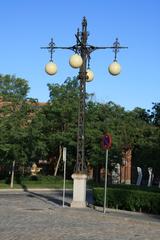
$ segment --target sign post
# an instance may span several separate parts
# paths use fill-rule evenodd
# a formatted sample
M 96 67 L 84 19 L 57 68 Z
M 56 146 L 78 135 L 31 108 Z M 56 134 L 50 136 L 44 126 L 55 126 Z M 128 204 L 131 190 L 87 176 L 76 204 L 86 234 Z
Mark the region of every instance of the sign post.
M 64 175 L 63 188 L 63 208 L 65 205 L 64 206 L 65 197 L 65 188 L 66 174 L 66 154 L 67 150 L 66 147 L 63 147 L 63 156 L 64 170 Z
M 106 152 L 105 167 L 105 179 L 104 194 L 104 204 L 103 211 L 105 215 L 106 212 L 106 204 L 107 200 L 106 202 L 107 198 L 107 177 L 108 161 L 108 150 L 111 146 L 112 144 L 112 140 L 110 135 L 109 134 L 105 134 L 107 135 L 104 135 L 102 140 L 102 144 L 103 150 L 104 148 Z
M 106 213 L 106 202 L 107 188 L 107 175 L 108 161 L 108 149 L 106 149 L 106 155 L 105 170 L 105 180 L 104 195 L 104 205 L 103 212 Z

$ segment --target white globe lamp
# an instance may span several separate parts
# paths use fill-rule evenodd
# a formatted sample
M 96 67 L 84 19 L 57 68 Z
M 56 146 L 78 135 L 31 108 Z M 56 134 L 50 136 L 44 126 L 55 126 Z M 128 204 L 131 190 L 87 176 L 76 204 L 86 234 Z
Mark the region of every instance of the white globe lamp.
M 109 73 L 114 76 L 118 75 L 118 73 L 119 75 L 121 71 L 121 67 L 120 64 L 116 61 L 112 61 L 114 62 L 110 64 L 108 68 Z
M 80 68 L 82 66 L 83 62 L 82 57 L 80 55 L 76 54 L 75 54 L 71 56 L 69 62 L 70 66 L 74 68 Z
M 57 73 L 57 66 L 54 62 L 53 64 L 53 61 L 48 62 L 45 66 L 45 72 L 49 75 L 53 75 Z
M 93 71 L 92 71 L 89 69 L 87 69 L 86 72 L 87 77 L 86 81 L 89 82 L 90 82 L 94 79 L 94 75 Z

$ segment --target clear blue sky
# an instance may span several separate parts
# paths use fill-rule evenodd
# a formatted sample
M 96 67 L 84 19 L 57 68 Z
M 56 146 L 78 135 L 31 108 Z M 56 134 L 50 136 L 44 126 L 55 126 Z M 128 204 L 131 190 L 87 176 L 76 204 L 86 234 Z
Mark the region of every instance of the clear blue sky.
M 30 88 L 29 97 L 34 97 L 39 99 L 39 101 L 47 101 L 49 98 L 47 83 L 63 83 L 68 76 L 72 77 L 77 75 L 78 71 L 69 67 L 68 60 L 72 52 L 64 50 L 57 50 L 54 55 L 54 59 L 58 66 L 59 70 L 56 76 L 48 76 L 44 71 L 44 67 L 49 59 L 49 53 L 45 50 L 40 49 L 41 46 L 46 46 L 49 42 L 52 36 L 57 46 L 71 46 L 75 44 L 75 34 L 78 27 L 81 27 L 82 16 L 86 16 L 88 23 L 88 30 L 90 35 L 87 43 L 98 46 L 111 46 L 117 36 L 121 44 L 130 48 L 119 52 L 118 60 L 122 67 L 122 72 L 118 77 L 114 77 L 109 74 L 107 69 L 109 64 L 113 61 L 113 54 L 111 50 L 100 50 L 93 53 L 91 61 L 91 68 L 94 72 L 95 77 L 93 82 L 87 84 L 87 91 L 91 93 L 95 93 L 95 100 L 99 102 L 105 102 L 112 101 L 122 106 L 127 110 L 131 110 L 137 107 L 148 109 L 152 108 L 152 102 L 160 102 L 160 62 L 159 58 L 160 50 L 160 0 L 83 0 L 79 1 L 67 0 L 10 0 L 12 1 L 0 0 L 0 7 L 1 11 L 0 18 L 0 30 L 1 34 L 0 43 L 0 73 L 14 75 L 28 80 Z

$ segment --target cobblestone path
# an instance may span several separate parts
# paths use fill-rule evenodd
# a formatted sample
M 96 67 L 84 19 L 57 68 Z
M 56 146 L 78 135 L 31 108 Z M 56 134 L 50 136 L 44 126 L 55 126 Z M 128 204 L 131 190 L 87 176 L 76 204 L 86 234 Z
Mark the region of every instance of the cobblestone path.
M 96 211 L 90 208 L 82 209 L 75 209 L 68 207 L 63 208 L 44 198 L 30 193 L 12 194 L 8 194 L 0 194 L 0 240 L 153 240 L 160 240 L 160 222 L 158 218 L 153 221 L 147 218 L 147 220 L 143 219 L 128 217 L 106 213 L 105 215 L 101 212 Z

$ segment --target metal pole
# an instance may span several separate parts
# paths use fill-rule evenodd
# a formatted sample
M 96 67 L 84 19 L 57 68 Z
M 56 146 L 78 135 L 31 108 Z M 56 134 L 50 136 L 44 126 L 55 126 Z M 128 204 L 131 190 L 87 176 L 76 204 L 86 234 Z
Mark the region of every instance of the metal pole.
M 66 174 L 66 149 L 64 146 L 63 151 L 63 156 L 64 170 L 64 175 L 63 188 L 63 208 L 65 206 L 64 201 L 65 203 L 65 188 Z
M 108 161 L 108 149 L 106 149 L 106 155 L 105 170 L 105 180 L 104 195 L 104 208 L 103 211 L 105 215 L 106 212 L 106 202 L 107 188 L 107 175 Z
M 86 64 L 87 58 L 86 47 L 88 34 L 87 31 L 87 21 L 85 17 L 84 16 L 82 23 L 81 42 L 79 50 L 83 61 L 83 63 L 80 69 L 79 76 L 78 75 L 80 82 L 79 90 L 80 88 L 79 97 L 79 104 L 78 121 L 78 125 L 77 144 L 77 155 L 75 171 L 77 173 L 84 173 L 86 169 L 85 158 L 84 148 L 85 142 L 85 108 L 86 88 Z

